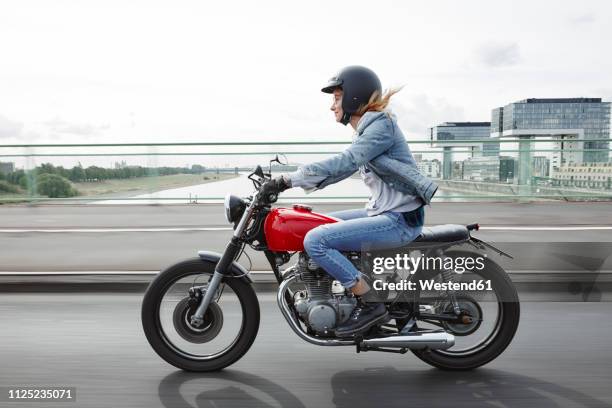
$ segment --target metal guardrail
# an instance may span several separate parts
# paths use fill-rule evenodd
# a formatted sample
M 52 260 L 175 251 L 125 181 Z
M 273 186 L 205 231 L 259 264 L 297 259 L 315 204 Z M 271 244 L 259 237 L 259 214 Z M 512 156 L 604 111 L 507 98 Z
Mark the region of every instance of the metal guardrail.
M 482 143 L 499 143 L 498 155 L 516 157 L 516 163 L 512 178 L 523 180 L 511 183 L 447 178 L 440 180 L 441 191 L 449 191 L 447 195 L 436 195 L 435 200 L 526 200 L 548 199 L 581 200 L 612 199 L 612 182 L 596 183 L 600 188 L 587 185 L 552 185 L 556 180 L 545 176 L 532 176 L 533 170 L 532 158 L 535 153 L 557 154 L 597 152 L 611 152 L 610 148 L 569 149 L 532 147 L 532 144 L 567 142 L 610 142 L 609 138 L 581 140 L 573 140 L 554 138 L 545 139 L 532 138 L 526 144 L 524 140 L 510 139 L 448 140 L 441 141 L 421 140 L 408 140 L 409 145 L 428 146 L 428 149 L 416 149 L 411 152 L 417 154 L 442 155 L 441 167 L 447 150 L 443 147 L 432 147 L 439 142 L 448 147 L 452 142 L 453 153 L 464 155 L 473 153 L 471 145 Z M 97 196 L 55 197 L 40 196 L 36 191 L 37 179 L 36 158 L 81 157 L 120 157 L 225 156 L 269 156 L 282 153 L 287 156 L 336 154 L 340 152 L 335 150 L 294 150 L 286 148 L 282 150 L 247 151 L 243 149 L 216 151 L 209 149 L 218 147 L 271 146 L 287 147 L 349 145 L 349 140 L 336 141 L 299 141 L 285 142 L 277 141 L 255 142 L 199 142 L 143 143 L 49 144 L 12 144 L 0 145 L 0 159 L 19 158 L 26 160 L 27 188 L 26 194 L 0 194 L 0 203 L 17 201 L 34 202 L 92 202 Z M 327 196 L 317 198 L 323 200 L 358 199 L 367 200 L 366 196 Z M 120 201 L 127 200 L 141 201 L 152 200 L 147 197 L 116 196 L 111 199 Z M 155 197 L 160 202 L 181 200 L 190 201 L 192 197 Z M 197 197 L 203 202 L 220 200 L 224 197 Z M 313 198 L 305 196 L 287 196 L 286 199 L 298 200 Z M 148 151 L 125 151 L 123 150 L 147 146 Z M 157 175 L 154 167 L 148 167 L 150 179 Z M 506 149 L 501 147 L 509 142 L 520 147 Z M 207 148 L 202 151 L 192 151 L 197 147 Z M 157 184 L 152 180 L 148 185 L 154 188 Z M 174 148 L 173 151 L 159 151 L 167 148 Z M 530 174 L 519 177 L 518 172 Z M 191 151 L 180 151 L 182 147 Z M 112 150 L 99 152 L 91 150 Z M 606 173 L 611 179 L 612 173 Z M 607 176 L 593 173 L 601 177 Z

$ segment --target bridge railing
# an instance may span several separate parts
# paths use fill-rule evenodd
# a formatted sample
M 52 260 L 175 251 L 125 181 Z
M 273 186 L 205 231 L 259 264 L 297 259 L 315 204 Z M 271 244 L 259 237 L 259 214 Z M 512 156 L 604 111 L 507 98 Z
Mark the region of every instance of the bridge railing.
M 272 167 L 275 172 L 292 171 L 302 164 L 323 159 L 344 150 L 351 142 L 345 141 L 255 141 L 233 142 L 53 144 L 0 144 L 0 203 L 14 202 L 77 203 L 134 203 L 212 202 L 222 200 L 228 190 L 209 188 L 190 190 L 189 186 L 213 183 L 217 186 L 230 186 L 229 179 L 251 170 L 257 164 L 265 165 L 277 154 L 285 156 L 289 165 Z M 421 171 L 440 185 L 434 201 L 533 200 L 612 200 L 612 163 L 610 159 L 610 139 L 573 140 L 537 137 L 539 138 L 456 140 L 408 140 L 409 145 Z M 352 185 L 340 189 L 330 188 L 306 195 L 301 189 L 291 190 L 283 196 L 285 200 L 364 201 L 368 199 L 367 193 L 356 194 Z

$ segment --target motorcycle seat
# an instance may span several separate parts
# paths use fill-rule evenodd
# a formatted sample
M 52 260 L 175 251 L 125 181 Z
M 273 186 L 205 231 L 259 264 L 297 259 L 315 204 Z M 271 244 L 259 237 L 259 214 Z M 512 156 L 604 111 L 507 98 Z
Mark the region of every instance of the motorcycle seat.
M 421 234 L 413 241 L 418 242 L 447 242 L 464 241 L 470 238 L 470 234 L 468 229 L 465 225 L 451 224 L 446 224 L 429 227 L 423 227 Z

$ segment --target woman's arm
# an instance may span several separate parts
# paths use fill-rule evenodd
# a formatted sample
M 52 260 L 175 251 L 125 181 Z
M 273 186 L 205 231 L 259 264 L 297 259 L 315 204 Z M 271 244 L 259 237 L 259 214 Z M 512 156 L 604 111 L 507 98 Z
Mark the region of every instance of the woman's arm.
M 348 177 L 358 170 L 360 166 L 365 164 L 386 151 L 394 142 L 391 136 L 392 131 L 390 121 L 382 118 L 375 121 L 364 130 L 347 149 L 336 155 L 318 162 L 311 163 L 300 167 L 298 170 L 287 175 L 291 182 L 293 187 L 303 187 L 307 192 L 316 190 L 337 182 Z
M 303 167 L 301 167 L 296 171 L 284 174 L 285 177 L 290 180 L 291 187 L 302 187 L 306 190 L 307 189 L 311 189 L 317 186 L 320 182 L 326 178 L 326 176 L 319 176 L 315 175 L 307 176 L 304 175 Z

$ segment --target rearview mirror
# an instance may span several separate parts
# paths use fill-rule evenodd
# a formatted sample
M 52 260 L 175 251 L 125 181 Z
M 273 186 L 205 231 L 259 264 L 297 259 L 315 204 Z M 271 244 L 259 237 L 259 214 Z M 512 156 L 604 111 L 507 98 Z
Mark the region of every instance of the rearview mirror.
M 283 154 L 281 154 L 285 160 L 284 162 L 279 159 L 279 155 L 277 154 L 276 154 L 274 159 L 270 160 L 269 168 L 270 174 L 271 176 L 272 172 L 272 163 L 274 162 L 278 163 L 282 165 L 287 165 L 288 163 L 288 161 L 285 155 Z

